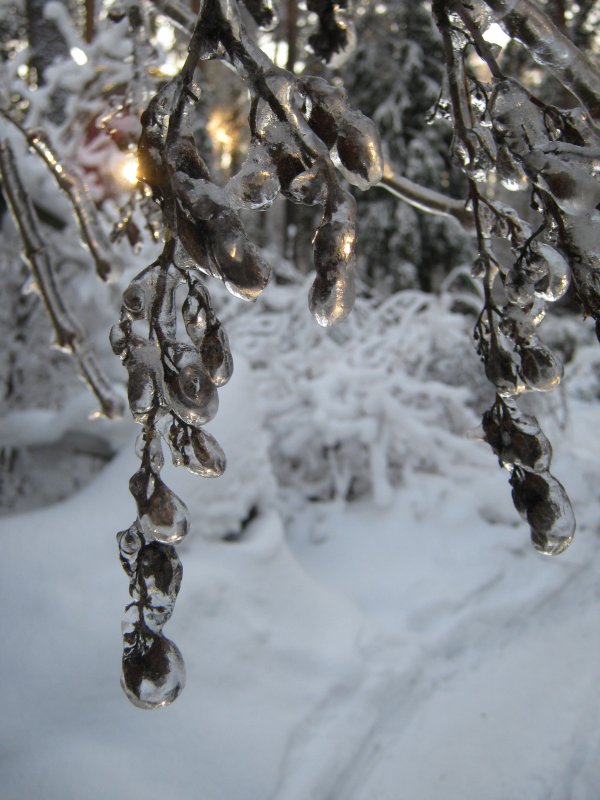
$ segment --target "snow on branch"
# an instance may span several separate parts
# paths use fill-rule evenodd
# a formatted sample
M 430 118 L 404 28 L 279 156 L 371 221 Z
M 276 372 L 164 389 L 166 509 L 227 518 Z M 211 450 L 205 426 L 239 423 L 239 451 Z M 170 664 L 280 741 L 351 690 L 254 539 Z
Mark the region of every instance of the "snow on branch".
M 120 273 L 120 256 L 114 253 L 97 217 L 97 212 L 82 182 L 60 162 L 43 132 L 28 130 L 6 110 L 0 107 L 0 115 L 20 132 L 33 152 L 45 163 L 59 188 L 65 193 L 73 208 L 78 224 L 82 242 L 89 251 L 95 264 L 97 274 L 103 280 L 107 280 L 111 274 Z
M 14 222 L 23 242 L 24 256 L 30 267 L 38 289 L 44 301 L 56 335 L 56 344 L 74 357 L 80 372 L 99 401 L 101 413 L 108 418 L 119 418 L 123 411 L 123 404 L 101 369 L 87 341 L 82 327 L 65 304 L 55 278 L 51 262 L 38 227 L 37 220 L 17 168 L 12 147 L 7 139 L 0 142 L 0 176 L 5 197 Z

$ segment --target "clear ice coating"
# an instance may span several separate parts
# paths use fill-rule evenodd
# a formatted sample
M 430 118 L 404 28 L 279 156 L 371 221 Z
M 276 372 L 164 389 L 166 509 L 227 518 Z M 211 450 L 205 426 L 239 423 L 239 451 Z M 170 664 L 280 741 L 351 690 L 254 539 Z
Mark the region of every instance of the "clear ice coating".
M 184 661 L 179 650 L 175 644 L 164 636 L 160 635 L 154 638 L 150 647 L 144 651 L 136 650 L 123 657 L 121 685 L 129 700 L 136 706 L 143 709 L 153 709 L 167 706 L 179 696 L 185 685 L 186 678 Z

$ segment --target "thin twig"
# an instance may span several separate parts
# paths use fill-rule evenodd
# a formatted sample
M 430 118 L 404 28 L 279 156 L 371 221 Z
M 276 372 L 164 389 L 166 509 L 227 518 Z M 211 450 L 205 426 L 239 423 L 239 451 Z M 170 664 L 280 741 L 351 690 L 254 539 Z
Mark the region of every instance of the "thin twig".
M 454 219 L 460 224 L 464 231 L 471 235 L 475 235 L 475 226 L 473 218 L 473 212 L 466 208 L 466 202 L 454 199 L 436 191 L 424 187 L 396 173 L 387 163 L 384 169 L 384 176 L 377 186 L 382 188 L 408 204 L 421 211 L 429 214 L 442 216 Z
M 94 261 L 98 275 L 103 280 L 107 280 L 113 269 L 116 259 L 113 254 L 110 261 L 105 254 L 110 254 L 112 248 L 97 219 L 96 212 L 81 181 L 66 169 L 60 162 L 43 136 L 38 132 L 28 130 L 7 111 L 0 107 L 0 116 L 10 123 L 23 135 L 31 149 L 39 156 L 49 169 L 57 185 L 67 196 L 74 210 L 83 243 L 89 251 Z
M 83 376 L 100 403 L 102 414 L 109 418 L 119 418 L 123 412 L 123 404 L 100 367 L 87 341 L 82 327 L 63 301 L 44 242 L 39 231 L 36 217 L 18 172 L 12 148 L 8 140 L 0 140 L 0 176 L 6 201 L 23 244 L 24 254 L 45 304 L 56 335 L 57 345 L 73 355 Z

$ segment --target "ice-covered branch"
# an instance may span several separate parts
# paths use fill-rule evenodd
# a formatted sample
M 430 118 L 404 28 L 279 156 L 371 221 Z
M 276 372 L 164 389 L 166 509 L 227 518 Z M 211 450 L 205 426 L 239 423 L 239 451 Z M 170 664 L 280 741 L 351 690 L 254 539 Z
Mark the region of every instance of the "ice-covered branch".
M 600 123 L 600 73 L 577 46 L 555 26 L 546 13 L 539 8 L 532 0 L 484 0 L 488 7 L 492 10 L 497 21 L 510 36 L 525 46 L 533 59 L 540 65 L 549 69 L 561 83 L 568 90 L 579 100 L 595 122 Z
M 76 176 L 68 171 L 55 154 L 43 134 L 38 131 L 28 131 L 7 111 L 0 107 L 0 115 L 22 134 L 32 151 L 36 153 L 49 169 L 58 187 L 65 193 L 73 208 L 80 231 L 81 240 L 92 256 L 99 277 L 106 281 L 113 272 L 119 273 L 120 269 L 114 267 L 120 263 L 120 258 L 114 253 L 97 217 L 97 212 L 82 183 Z
M 456 220 L 466 232 L 472 235 L 475 233 L 473 214 L 466 206 L 466 201 L 462 201 L 451 198 L 441 193 L 424 187 L 396 173 L 387 163 L 384 169 L 384 175 L 378 186 L 384 189 L 399 199 L 424 213 L 448 217 Z
M 0 140 L 0 175 L 6 200 L 16 227 L 22 239 L 25 257 L 30 267 L 38 289 L 44 301 L 56 335 L 56 345 L 72 354 L 78 365 L 80 371 L 99 401 L 102 414 L 110 418 L 119 418 L 122 414 L 124 405 L 105 376 L 89 346 L 82 328 L 63 301 L 32 207 L 18 172 L 10 142 Z

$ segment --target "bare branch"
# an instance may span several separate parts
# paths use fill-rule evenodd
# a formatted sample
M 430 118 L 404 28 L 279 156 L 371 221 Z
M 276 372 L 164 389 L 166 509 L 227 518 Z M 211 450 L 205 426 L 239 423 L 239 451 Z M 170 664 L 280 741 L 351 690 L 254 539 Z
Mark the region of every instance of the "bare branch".
M 81 326 L 63 302 L 43 240 L 39 231 L 36 218 L 17 169 L 12 148 L 6 139 L 0 142 L 0 176 L 6 201 L 24 246 L 24 254 L 45 304 L 55 332 L 58 346 L 71 353 L 77 362 L 80 371 L 100 403 L 102 414 L 109 418 L 119 418 L 122 414 L 124 405 L 105 376 L 88 344 Z

